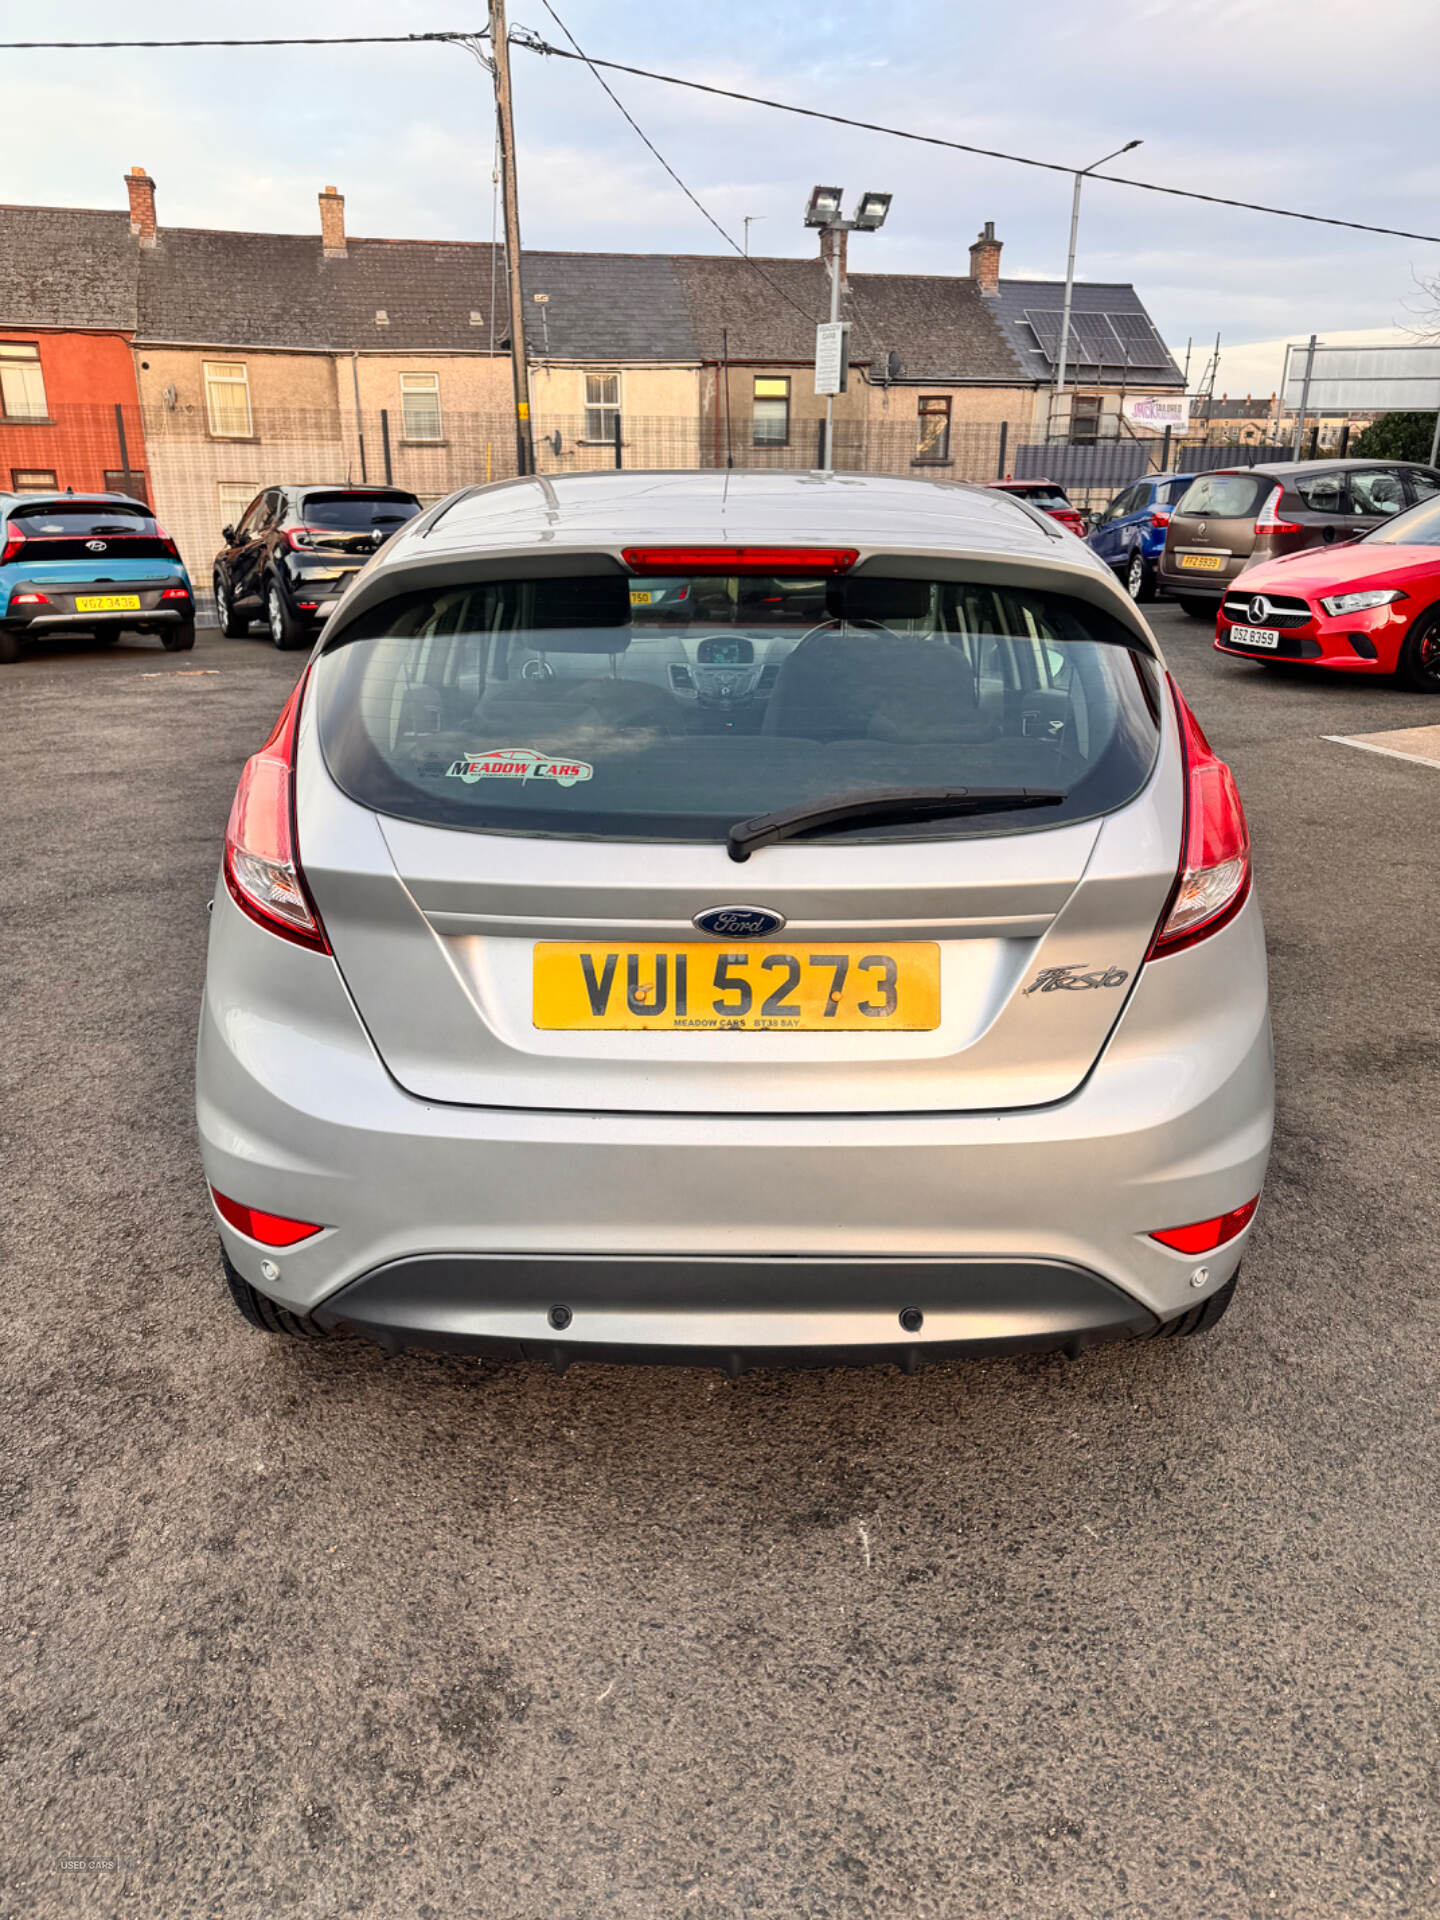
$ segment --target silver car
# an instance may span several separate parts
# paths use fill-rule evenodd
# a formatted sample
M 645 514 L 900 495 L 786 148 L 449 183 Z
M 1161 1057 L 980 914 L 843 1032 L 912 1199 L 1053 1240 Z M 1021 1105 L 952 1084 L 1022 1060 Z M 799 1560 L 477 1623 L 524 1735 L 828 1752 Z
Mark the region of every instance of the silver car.
M 1273 1120 L 1265 946 L 1242 807 L 1133 605 L 1096 557 L 1050 518 L 996 492 L 941 482 L 802 473 L 617 473 L 523 479 L 459 493 L 410 524 L 367 566 L 328 623 L 296 692 L 239 783 L 216 892 L 198 1057 L 198 1121 L 232 1295 L 252 1325 L 296 1338 L 350 1332 L 396 1347 L 747 1364 L 1080 1348 L 1114 1336 L 1200 1332 L 1226 1311 L 1265 1174 Z M 631 619 L 649 579 L 692 581 L 693 622 Z

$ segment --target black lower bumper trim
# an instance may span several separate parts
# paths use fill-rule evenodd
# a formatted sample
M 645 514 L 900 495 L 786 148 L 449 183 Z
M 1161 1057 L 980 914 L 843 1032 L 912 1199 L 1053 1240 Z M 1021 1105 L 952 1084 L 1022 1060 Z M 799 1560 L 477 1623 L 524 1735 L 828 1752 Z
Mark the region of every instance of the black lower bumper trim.
M 1157 1316 L 1116 1286 L 1084 1268 L 1053 1260 L 772 1257 L 685 1258 L 513 1255 L 431 1255 L 392 1262 L 352 1282 L 312 1310 L 310 1317 L 324 1331 L 358 1334 L 394 1351 L 405 1348 L 529 1357 L 562 1366 L 579 1359 L 677 1365 L 718 1365 L 733 1373 L 759 1366 L 825 1366 L 888 1362 L 910 1370 L 926 1360 L 1060 1350 L 1073 1354 L 1105 1341 L 1153 1334 Z

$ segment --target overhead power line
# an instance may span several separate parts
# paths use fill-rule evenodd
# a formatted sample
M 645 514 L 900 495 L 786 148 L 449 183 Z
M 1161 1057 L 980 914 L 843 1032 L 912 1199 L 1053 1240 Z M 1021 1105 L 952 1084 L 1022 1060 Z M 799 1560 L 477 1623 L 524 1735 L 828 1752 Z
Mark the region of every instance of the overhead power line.
M 899 128 L 592 56 L 550 44 L 530 33 L 515 33 L 510 42 L 540 55 L 581 62 L 595 71 L 602 68 L 764 108 L 904 140 L 1073 176 L 1074 166 Z M 462 31 L 437 31 L 394 35 L 295 36 L 82 41 L 0 41 L 0 51 L 57 50 L 148 50 L 168 48 L 315 46 L 471 42 L 486 35 Z M 1109 174 L 1091 174 L 1092 178 L 1141 191 L 1348 230 L 1440 245 L 1440 236 L 1247 200 Z
M 597 69 L 597 64 L 584 54 L 575 38 L 548 0 L 540 1 L 576 51 L 563 57 L 579 59 L 588 66 L 597 82 L 645 146 L 680 190 L 709 224 L 758 277 L 794 310 L 812 324 L 815 317 L 751 259 L 747 251 L 708 210 L 646 134 Z M 524 46 L 533 45 L 529 38 L 515 37 L 512 44 Z
M 1066 164 L 983 147 L 804 106 L 616 62 L 586 57 L 587 64 L 748 104 L 896 138 L 1072 176 L 1077 169 Z M 1090 178 L 1149 192 L 1346 229 L 1440 244 L 1440 236 L 1280 207 L 1107 174 L 1089 174 Z M 578 56 L 528 36 L 515 36 L 515 44 L 535 53 L 572 60 Z

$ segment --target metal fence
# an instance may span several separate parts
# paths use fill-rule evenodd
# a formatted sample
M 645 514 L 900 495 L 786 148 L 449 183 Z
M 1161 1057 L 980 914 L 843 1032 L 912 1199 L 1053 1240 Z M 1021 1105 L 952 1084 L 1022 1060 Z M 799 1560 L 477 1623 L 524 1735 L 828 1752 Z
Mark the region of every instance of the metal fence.
M 110 406 L 58 408 L 45 422 L 0 422 L 0 488 L 27 486 L 122 491 L 148 500 L 177 541 L 205 610 L 223 527 L 238 522 L 250 501 L 267 484 L 362 483 L 402 486 L 428 504 L 463 486 L 511 477 L 517 470 L 513 414 L 446 410 L 442 417 L 407 422 L 399 410 L 254 408 L 244 434 L 216 434 L 203 409 L 158 405 L 142 410 Z M 939 433 L 909 412 L 902 398 L 887 395 L 885 411 L 836 421 L 830 463 L 836 470 L 984 482 L 1006 477 L 1052 479 L 1084 510 L 1103 505 L 1117 490 L 1147 473 L 1195 471 L 1290 457 L 1289 444 L 1222 447 L 1166 434 L 1136 437 L 1122 420 L 1106 420 L 1107 434 L 1085 443 L 1046 442 L 1033 416 L 992 421 L 949 421 Z M 550 476 L 610 468 L 812 470 L 824 461 L 824 419 L 799 415 L 781 438 L 759 438 L 753 422 L 702 410 L 690 415 L 641 416 L 594 410 L 579 415 L 538 414 L 534 428 L 537 472 Z

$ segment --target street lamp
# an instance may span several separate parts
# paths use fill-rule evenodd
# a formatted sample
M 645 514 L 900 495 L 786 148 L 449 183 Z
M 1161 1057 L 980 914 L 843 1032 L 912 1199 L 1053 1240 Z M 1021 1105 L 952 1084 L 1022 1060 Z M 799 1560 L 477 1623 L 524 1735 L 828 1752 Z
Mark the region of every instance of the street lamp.
M 853 217 L 847 221 L 842 215 L 843 188 L 817 185 L 813 189 L 804 213 L 804 225 L 836 235 L 852 231 L 876 231 L 885 223 L 893 197 L 889 192 L 867 191 L 861 194 Z M 826 263 L 830 278 L 829 326 L 832 340 L 839 325 L 839 307 L 841 280 L 839 247 L 832 242 L 826 253 Z M 826 392 L 826 402 L 824 455 L 820 471 L 833 471 L 832 431 L 833 392 Z
M 1134 139 L 1083 169 L 1076 171 L 1070 224 L 1069 245 L 1057 367 L 1053 396 L 1057 399 L 1064 390 L 1068 357 L 1068 340 L 1073 291 L 1075 258 L 1082 184 L 1084 178 L 1101 166 L 1142 144 L 1141 139 Z

